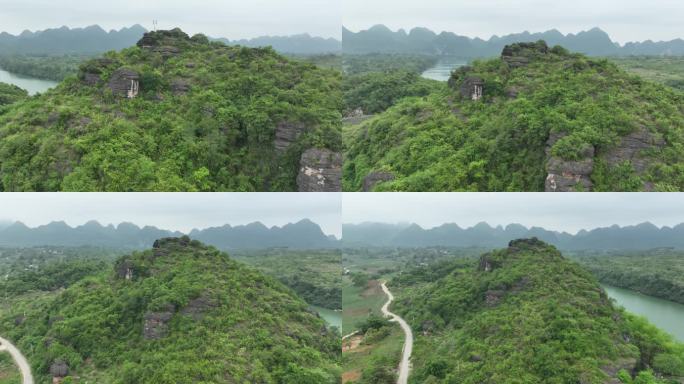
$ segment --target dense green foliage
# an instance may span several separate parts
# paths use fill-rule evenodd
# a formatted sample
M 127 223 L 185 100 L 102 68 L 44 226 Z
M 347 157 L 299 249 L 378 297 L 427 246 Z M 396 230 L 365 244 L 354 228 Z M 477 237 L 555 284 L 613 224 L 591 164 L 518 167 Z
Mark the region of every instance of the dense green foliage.
M 661 83 L 684 91 L 684 57 L 676 56 L 632 56 L 634 57 L 616 58 L 609 58 L 620 67 L 645 79 Z
M 372 54 L 368 55 L 344 55 L 343 62 L 343 67 L 345 74 L 342 85 L 344 96 L 346 114 L 360 110 L 366 115 L 375 114 L 385 110 L 404 97 L 413 96 L 425 96 L 439 88 L 439 82 L 422 78 L 420 74 L 436 63 L 436 58 L 428 56 L 414 55 L 393 55 Z
M 40 56 L 18 55 L 0 55 L 0 68 L 16 74 L 26 76 L 57 81 L 61 81 L 72 75 L 77 75 L 80 64 L 93 57 L 89 55 L 74 55 L 54 56 L 44 55 Z
M 591 147 L 596 148 L 591 179 L 595 191 L 627 191 L 644 189 L 646 184 L 657 190 L 684 190 L 684 109 L 684 93 L 631 75 L 606 60 L 588 58 L 557 47 L 542 55 L 528 55 L 528 64 L 520 66 L 510 65 L 502 59 L 475 62 L 471 68 L 454 72 L 450 84 L 426 97 L 404 98 L 386 112 L 345 132 L 346 156 L 344 171 L 344 189 L 350 191 L 360 190 L 364 179 L 370 172 L 392 172 L 395 180 L 378 185 L 375 190 L 416 191 L 544 191 L 547 174 L 547 143 L 552 133 L 565 136 L 548 149 L 550 154 L 566 161 L 578 160 Z M 624 135 L 646 130 L 654 141 L 663 140 L 663 148 L 644 152 L 646 169 L 638 174 L 629 160 L 610 167 L 605 158 Z M 459 89 L 467 79 L 475 77 L 484 80 L 484 98 L 479 102 L 462 97 Z
M 71 376 L 79 376 L 81 381 L 104 383 L 278 383 L 333 384 L 339 381 L 339 334 L 327 330 L 324 321 L 308 311 L 307 304 L 276 280 L 238 262 L 215 249 L 184 237 L 159 240 L 152 250 L 134 253 L 118 260 L 113 270 L 83 279 L 60 293 L 40 299 L 17 300 L 1 316 L 0 333 L 14 341 L 29 359 L 39 384 L 50 382 L 48 371 L 53 362 L 66 362 Z
M 342 298 L 341 255 L 339 250 L 318 250 L 306 251 L 284 250 L 263 250 L 259 251 L 234 253 L 233 256 L 237 259 L 253 266 L 265 273 L 274 277 L 284 284 L 292 289 L 309 304 L 335 310 L 342 309 Z
M 93 247 L 47 247 L 19 248 L 0 248 L 0 297 L 14 296 L 33 291 L 51 291 L 67 287 L 87 276 L 100 273 L 110 266 L 117 257 L 124 253 L 115 249 L 108 249 Z
M 9 190 L 147 191 L 188 191 L 231 190 L 236 191 L 295 190 L 301 152 L 312 147 L 337 149 L 341 146 L 340 119 L 342 104 L 339 72 L 317 68 L 313 64 L 289 60 L 268 49 L 253 49 L 213 43 L 201 34 L 190 38 L 179 30 L 154 32 L 148 42 L 152 47 L 135 47 L 104 55 L 109 61 L 90 61 L 82 66 L 79 78 L 70 77 L 55 89 L 17 105 L 0 116 L 0 189 Z M 126 69 L 139 74 L 140 94 L 131 100 L 113 93 L 107 85 L 116 71 Z M 279 124 L 305 125 L 306 129 L 282 154 L 274 149 L 275 130 Z M 94 74 L 101 80 L 93 86 L 86 83 Z
M 462 260 L 449 274 L 436 280 L 421 278 L 401 278 L 390 282 L 399 293 L 394 307 L 413 327 L 417 336 L 412 360 L 414 369 L 410 382 L 417 383 L 603 383 L 610 378 L 624 377 L 624 382 L 631 382 L 628 372 L 634 371 L 640 378 L 634 382 L 656 383 L 655 376 L 684 376 L 684 346 L 673 341 L 671 337 L 648 323 L 615 307 L 590 272 L 567 260 L 553 247 L 533 239 L 515 241 L 506 249 L 484 254 L 477 268 L 463 268 Z
M 684 304 L 684 253 L 670 250 L 652 250 L 654 251 L 614 254 L 584 255 L 576 259 L 588 269 L 603 283 L 640 292 L 646 295 L 657 297 Z
M 344 73 L 350 76 L 375 72 L 386 72 L 399 71 L 419 74 L 432 67 L 437 63 L 438 58 L 433 56 L 419 55 L 383 54 L 373 54 L 361 55 L 345 54 L 343 57 L 343 65 Z
M 24 99 L 28 97 L 28 92 L 25 90 L 15 85 L 3 83 L 0 83 L 0 114 L 2 114 L 2 107 L 12 104 L 16 102 Z
M 372 72 L 360 75 L 346 76 L 343 85 L 346 110 L 351 111 L 360 109 L 366 114 L 374 114 L 382 112 L 393 105 L 402 98 L 413 96 L 417 97 L 426 96 L 438 88 L 441 84 L 440 82 L 423 78 L 417 73 L 396 70 L 388 72 Z

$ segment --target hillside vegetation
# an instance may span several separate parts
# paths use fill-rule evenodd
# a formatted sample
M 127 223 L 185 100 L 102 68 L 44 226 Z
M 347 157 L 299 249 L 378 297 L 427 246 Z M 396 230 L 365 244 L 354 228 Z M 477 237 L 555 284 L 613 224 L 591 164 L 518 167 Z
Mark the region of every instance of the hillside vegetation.
M 640 252 L 625 252 L 617 254 L 583 255 L 576 260 L 592 272 L 601 282 L 614 286 L 632 290 L 648 295 L 684 304 L 684 255 L 681 251 L 665 250 L 653 250 Z
M 560 47 L 550 48 L 543 42 L 507 46 L 499 59 L 475 62 L 454 72 L 448 84 L 426 97 L 406 97 L 377 117 L 345 131 L 346 155 L 343 186 L 345 190 L 413 191 L 597 191 L 684 190 L 684 93 L 670 87 L 648 81 L 627 73 L 608 61 L 571 53 Z
M 325 162 L 325 153 L 332 155 L 341 147 L 340 118 L 342 103 L 339 72 L 320 68 L 305 62 L 289 60 L 267 48 L 247 48 L 211 42 L 203 35 L 189 36 L 178 29 L 148 33 L 134 46 L 82 64 L 78 77 L 70 77 L 53 90 L 14 105 L 0 114 L 0 189 L 7 191 L 33 190 L 38 191 L 68 190 L 75 191 L 182 191 L 282 191 L 298 189 L 297 177 L 301 166 L 324 167 L 305 162 L 318 157 Z M 319 150 L 309 157 L 301 156 L 309 150 Z
M 591 273 L 564 258 L 555 248 L 535 239 L 512 241 L 508 248 L 482 255 L 477 267 L 469 267 L 461 261 L 447 273 L 405 273 L 389 282 L 397 293 L 397 302 L 392 308 L 408 321 L 417 335 L 413 358 L 412 383 L 666 383 L 671 379 L 684 376 L 684 346 L 673 341 L 671 337 L 647 322 L 615 307 Z
M 38 383 L 48 383 L 53 378 L 64 378 L 64 384 L 79 376 L 79 382 L 116 383 L 277 383 L 334 384 L 339 381 L 340 335 L 326 328 L 324 321 L 307 309 L 307 304 L 276 280 L 241 264 L 215 249 L 183 237 L 157 240 L 151 250 L 136 252 L 118 259 L 113 269 L 87 277 L 63 290 L 42 296 L 12 297 L 12 305 L 3 309 L 0 318 L 0 333 L 13 341 L 30 360 Z
M 29 93 L 25 90 L 15 85 L 3 83 L 0 83 L 0 115 L 3 111 L 2 107 L 9 105 L 27 98 Z

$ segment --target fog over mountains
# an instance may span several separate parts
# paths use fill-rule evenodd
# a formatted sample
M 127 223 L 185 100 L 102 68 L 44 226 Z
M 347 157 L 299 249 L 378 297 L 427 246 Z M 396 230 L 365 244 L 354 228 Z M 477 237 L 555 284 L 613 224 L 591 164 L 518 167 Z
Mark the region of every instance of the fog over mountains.
M 425 229 L 416 224 L 395 224 L 377 223 L 347 224 L 343 225 L 343 245 L 348 247 L 367 246 L 417 247 L 438 246 L 497 248 L 506 246 L 513 239 L 536 237 L 563 250 L 640 250 L 667 247 L 684 249 L 684 223 L 673 227 L 658 227 L 648 222 L 632 226 L 614 226 L 589 230 L 582 230 L 575 234 L 547 230 L 539 227 L 528 228 L 519 224 L 493 227 L 483 222 L 469 228 L 464 228 L 452 223 L 429 229 Z
M 96 24 L 85 28 L 75 28 L 63 27 L 32 32 L 27 30 L 18 35 L 14 35 L 4 32 L 0 33 L 0 54 L 58 55 L 71 54 L 98 54 L 113 50 L 119 50 L 134 46 L 147 30 L 142 26 L 138 24 L 118 30 L 106 31 Z M 332 38 L 327 39 L 306 34 L 288 36 L 267 36 L 246 40 L 240 40 L 232 41 L 226 38 L 214 38 L 214 40 L 233 45 L 241 45 L 249 47 L 257 47 L 272 46 L 277 52 L 296 54 L 319 54 L 339 52 L 341 48 L 341 42 Z
M 55 222 L 34 228 L 30 228 L 19 221 L 0 228 L 0 247 L 59 246 L 93 246 L 135 249 L 147 249 L 159 238 L 181 236 L 185 233 L 165 230 L 150 226 L 140 227 L 131 223 L 122 223 L 116 226 L 112 225 L 103 226 L 96 221 L 91 221 L 83 225 L 72 227 L 63 222 Z M 302 249 L 328 248 L 336 246 L 338 241 L 333 237 L 326 236 L 317 224 L 307 219 L 282 226 L 267 227 L 259 222 L 236 226 L 227 225 L 199 230 L 195 229 L 188 234 L 192 238 L 222 249 L 255 249 L 279 247 Z
M 684 40 L 680 39 L 664 42 L 645 41 L 628 43 L 623 46 L 613 41 L 606 32 L 598 28 L 573 34 L 564 35 L 556 29 L 540 33 L 532 33 L 526 32 L 511 34 L 502 37 L 494 36 L 488 40 L 463 36 L 450 32 L 442 32 L 438 34 L 426 28 L 415 28 L 407 32 L 403 30 L 393 31 L 383 25 L 377 25 L 369 29 L 356 32 L 343 28 L 343 52 L 353 54 L 376 53 L 405 53 L 454 56 L 466 58 L 478 58 L 498 56 L 506 45 L 518 42 L 532 42 L 544 39 L 550 46 L 560 45 L 572 51 L 594 56 L 660 55 L 684 55 Z

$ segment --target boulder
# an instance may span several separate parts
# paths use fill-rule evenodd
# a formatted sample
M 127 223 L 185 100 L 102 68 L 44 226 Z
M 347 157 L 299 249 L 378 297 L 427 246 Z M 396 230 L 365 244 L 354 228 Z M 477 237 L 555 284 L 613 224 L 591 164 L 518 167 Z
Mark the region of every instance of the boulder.
M 501 59 L 511 68 L 519 68 L 528 65 L 533 59 L 549 54 L 549 48 L 545 41 L 540 40 L 540 41 L 532 43 L 522 42 L 524 43 L 517 43 L 505 46 L 502 52 Z
M 61 378 L 66 377 L 69 373 L 69 368 L 67 364 L 67 363 L 60 359 L 56 359 L 51 365 L 49 370 L 51 375 L 55 378 Z
M 364 178 L 363 183 L 363 192 L 371 192 L 374 188 L 377 185 L 384 182 L 393 181 L 395 178 L 394 174 L 387 172 L 371 172 Z
M 306 131 L 307 127 L 305 124 L 297 122 L 282 121 L 276 125 L 275 134 L 274 147 L 278 153 L 283 153 L 288 149 L 290 145 L 297 141 L 300 135 Z
M 108 83 L 108 87 L 114 95 L 127 98 L 135 98 L 139 92 L 139 80 L 140 76 L 139 73 L 129 69 L 121 68 L 114 72 L 111 76 Z
M 190 84 L 187 80 L 181 79 L 176 79 L 171 82 L 171 91 L 176 95 L 181 95 L 187 93 L 190 89 Z
M 133 263 L 129 260 L 124 260 L 116 265 L 116 273 L 118 278 L 123 279 L 130 281 L 134 278 L 134 267 Z
M 475 76 L 467 76 L 463 81 L 460 87 L 459 91 L 463 99 L 469 99 L 475 101 L 482 99 L 484 95 L 484 81 L 482 78 Z
M 645 151 L 662 149 L 666 144 L 664 139 L 650 132 L 644 126 L 621 138 L 619 143 L 608 151 L 605 156 L 607 164 L 612 167 L 616 167 L 625 163 L 629 162 L 637 175 L 644 175 L 648 169 L 651 163 L 650 159 L 644 156 Z M 644 183 L 644 189 L 648 191 L 654 187 L 651 183 Z
M 547 158 L 547 162 L 546 166 L 547 176 L 545 183 L 545 192 L 552 192 L 590 191 L 593 186 L 590 177 L 593 171 L 595 150 L 593 146 L 587 148 L 582 154 L 582 158 L 578 160 L 565 160 L 559 157 L 552 156 L 551 152 L 552 148 L 556 142 L 566 135 L 563 133 L 552 132 L 547 142 L 546 150 Z
M 204 315 L 207 312 L 214 308 L 218 307 L 218 303 L 216 299 L 212 298 L 205 294 L 204 294 L 199 297 L 189 301 L 186 307 L 181 310 L 181 314 L 189 316 L 196 320 L 201 319 Z
M 304 152 L 301 157 L 300 164 L 300 171 L 297 177 L 297 184 L 300 192 L 337 192 L 341 191 L 342 164 L 342 154 L 326 149 L 313 148 Z
M 106 58 L 101 58 L 97 59 L 93 59 L 81 66 L 79 74 L 80 79 L 87 85 L 94 86 L 98 84 L 102 80 L 101 76 L 105 69 L 114 64 L 114 60 Z

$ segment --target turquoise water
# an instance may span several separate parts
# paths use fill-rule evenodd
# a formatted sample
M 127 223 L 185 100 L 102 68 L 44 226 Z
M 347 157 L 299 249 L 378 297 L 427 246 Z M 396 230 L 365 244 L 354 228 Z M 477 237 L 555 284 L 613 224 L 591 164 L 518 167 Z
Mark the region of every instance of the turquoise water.
M 331 326 L 336 327 L 341 330 L 342 324 L 342 311 L 336 311 L 320 307 L 315 306 L 311 306 L 312 309 L 318 312 L 321 317 Z
M 54 87 L 59 83 L 54 81 L 39 79 L 22 76 L 11 73 L 4 70 L 0 69 L 0 82 L 17 85 L 17 86 L 26 90 L 32 95 L 44 92 Z
M 669 301 L 644 295 L 634 291 L 619 288 L 606 285 L 602 285 L 610 297 L 616 300 L 616 302 L 630 312 L 647 318 L 653 324 L 672 335 L 678 340 L 684 342 L 684 305 Z
M 459 58 L 448 57 L 444 57 L 439 60 L 435 66 L 425 71 L 422 75 L 422 77 L 435 80 L 442 81 L 448 81 L 452 71 L 460 67 L 464 66 L 468 64 L 466 60 Z

